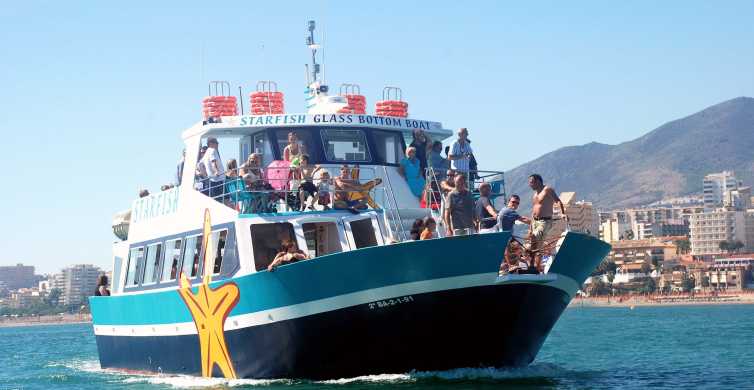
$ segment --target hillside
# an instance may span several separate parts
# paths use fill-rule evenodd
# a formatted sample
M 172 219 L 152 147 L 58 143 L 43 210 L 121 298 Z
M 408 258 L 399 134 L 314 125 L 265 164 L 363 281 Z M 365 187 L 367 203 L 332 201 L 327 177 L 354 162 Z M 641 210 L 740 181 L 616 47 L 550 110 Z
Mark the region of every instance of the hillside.
M 506 172 L 508 192 L 522 195 L 522 209 L 529 209 L 530 190 L 525 182 L 530 173 L 540 173 L 548 184 L 554 185 L 558 191 L 576 191 L 578 198 L 591 201 L 599 207 L 610 208 L 641 205 L 669 197 L 701 192 L 703 176 L 707 173 L 734 169 L 738 178 L 748 184 L 754 185 L 754 98 L 740 97 L 710 107 L 687 117 L 667 123 L 643 136 L 634 140 L 615 145 L 595 143 L 561 148 Z

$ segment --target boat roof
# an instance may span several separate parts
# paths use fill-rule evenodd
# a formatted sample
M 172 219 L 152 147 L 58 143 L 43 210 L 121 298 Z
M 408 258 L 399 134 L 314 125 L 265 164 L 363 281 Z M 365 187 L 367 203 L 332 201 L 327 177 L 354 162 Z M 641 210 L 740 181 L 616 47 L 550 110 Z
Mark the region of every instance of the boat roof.
M 316 126 L 341 127 L 359 127 L 385 129 L 410 133 L 417 129 L 425 130 L 433 139 L 444 139 L 449 137 L 453 134 L 452 130 L 442 128 L 442 123 L 417 119 L 369 115 L 365 114 L 321 114 L 289 113 L 288 114 L 228 116 L 221 117 L 217 123 L 200 122 L 183 132 L 182 138 L 187 139 L 199 135 L 207 134 L 242 135 L 248 134 L 254 129 L 278 128 Z

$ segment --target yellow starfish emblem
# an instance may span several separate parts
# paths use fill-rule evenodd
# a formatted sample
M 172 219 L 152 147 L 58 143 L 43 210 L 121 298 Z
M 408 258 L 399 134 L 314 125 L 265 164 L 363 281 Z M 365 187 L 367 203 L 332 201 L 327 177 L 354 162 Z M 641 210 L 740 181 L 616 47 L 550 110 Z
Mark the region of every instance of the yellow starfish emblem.
M 182 272 L 180 279 L 181 287 L 178 291 L 192 315 L 198 334 L 201 352 L 202 372 L 202 377 L 210 377 L 216 364 L 225 378 L 235 379 L 236 375 L 224 336 L 224 323 L 232 309 L 238 301 L 240 296 L 239 289 L 235 283 L 230 282 L 214 289 L 209 287 L 214 266 L 213 262 L 214 258 L 210 240 L 211 228 L 209 209 L 206 209 L 204 216 L 202 246 L 204 250 L 204 274 L 202 283 L 198 285 L 198 290 L 195 295 L 191 289 L 191 283 Z

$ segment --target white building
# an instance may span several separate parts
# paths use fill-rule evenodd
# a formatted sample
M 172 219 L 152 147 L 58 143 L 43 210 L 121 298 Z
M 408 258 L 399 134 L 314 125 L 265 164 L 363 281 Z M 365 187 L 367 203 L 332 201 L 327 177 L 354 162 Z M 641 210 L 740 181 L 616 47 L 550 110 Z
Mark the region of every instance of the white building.
M 583 201 L 576 201 L 575 192 L 564 192 L 560 194 L 560 199 L 563 204 L 568 220 L 568 226 L 570 230 L 589 234 L 595 237 L 599 237 L 600 223 L 599 215 L 591 202 Z M 553 206 L 554 212 L 553 217 L 557 219 L 554 227 L 553 236 L 562 233 L 565 229 L 565 220 L 559 219 L 561 214 L 559 206 L 557 204 Z
M 731 208 L 737 210 L 746 210 L 752 207 L 751 198 L 751 188 L 747 186 L 748 187 L 739 187 L 733 190 L 725 190 L 723 197 L 723 206 L 727 208 Z
M 740 186 L 740 182 L 737 180 L 733 171 L 725 171 L 706 175 L 703 182 L 703 195 L 704 207 L 710 209 L 722 206 L 725 192 L 729 190 L 735 190 Z
M 728 209 L 718 209 L 714 210 L 709 210 L 702 213 L 692 215 L 690 221 L 690 233 L 691 255 L 709 255 L 722 253 L 719 247 L 720 242 L 725 241 L 740 241 L 745 244 L 747 250 L 751 250 L 752 244 L 751 240 L 747 240 L 747 222 L 754 222 L 754 217 L 748 216 L 748 212 Z
M 63 305 L 73 305 L 84 304 L 89 296 L 93 295 L 96 288 L 97 279 L 103 272 L 100 268 L 90 264 L 80 264 L 62 269 L 60 273 L 55 275 L 51 282 L 52 288 L 57 288 L 61 290 L 61 294 L 58 302 Z
M 604 241 L 609 242 L 614 241 L 618 241 L 626 238 L 626 232 L 631 230 L 631 226 L 627 223 L 614 220 L 608 220 L 601 223 L 599 230 L 600 234 L 599 238 Z

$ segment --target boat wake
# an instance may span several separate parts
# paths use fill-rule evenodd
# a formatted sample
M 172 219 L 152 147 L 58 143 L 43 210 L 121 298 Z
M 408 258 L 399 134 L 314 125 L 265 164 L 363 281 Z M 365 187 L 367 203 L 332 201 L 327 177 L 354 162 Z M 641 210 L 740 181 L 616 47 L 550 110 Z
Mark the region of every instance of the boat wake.
M 568 371 L 554 364 L 544 363 L 538 363 L 522 368 L 461 368 L 443 371 L 414 371 L 402 374 L 388 374 L 370 375 L 321 381 L 314 381 L 283 379 L 242 379 L 230 380 L 222 378 L 205 378 L 183 375 L 176 375 L 126 372 L 119 370 L 104 369 L 100 368 L 99 363 L 95 361 L 75 361 L 58 364 L 52 366 L 62 366 L 76 371 L 109 376 L 111 379 L 130 384 L 140 383 L 177 388 L 255 387 L 275 386 L 280 387 L 293 387 L 311 385 L 343 386 L 363 384 L 377 385 L 422 384 L 463 381 L 502 382 L 513 380 L 544 379 L 566 376 Z

